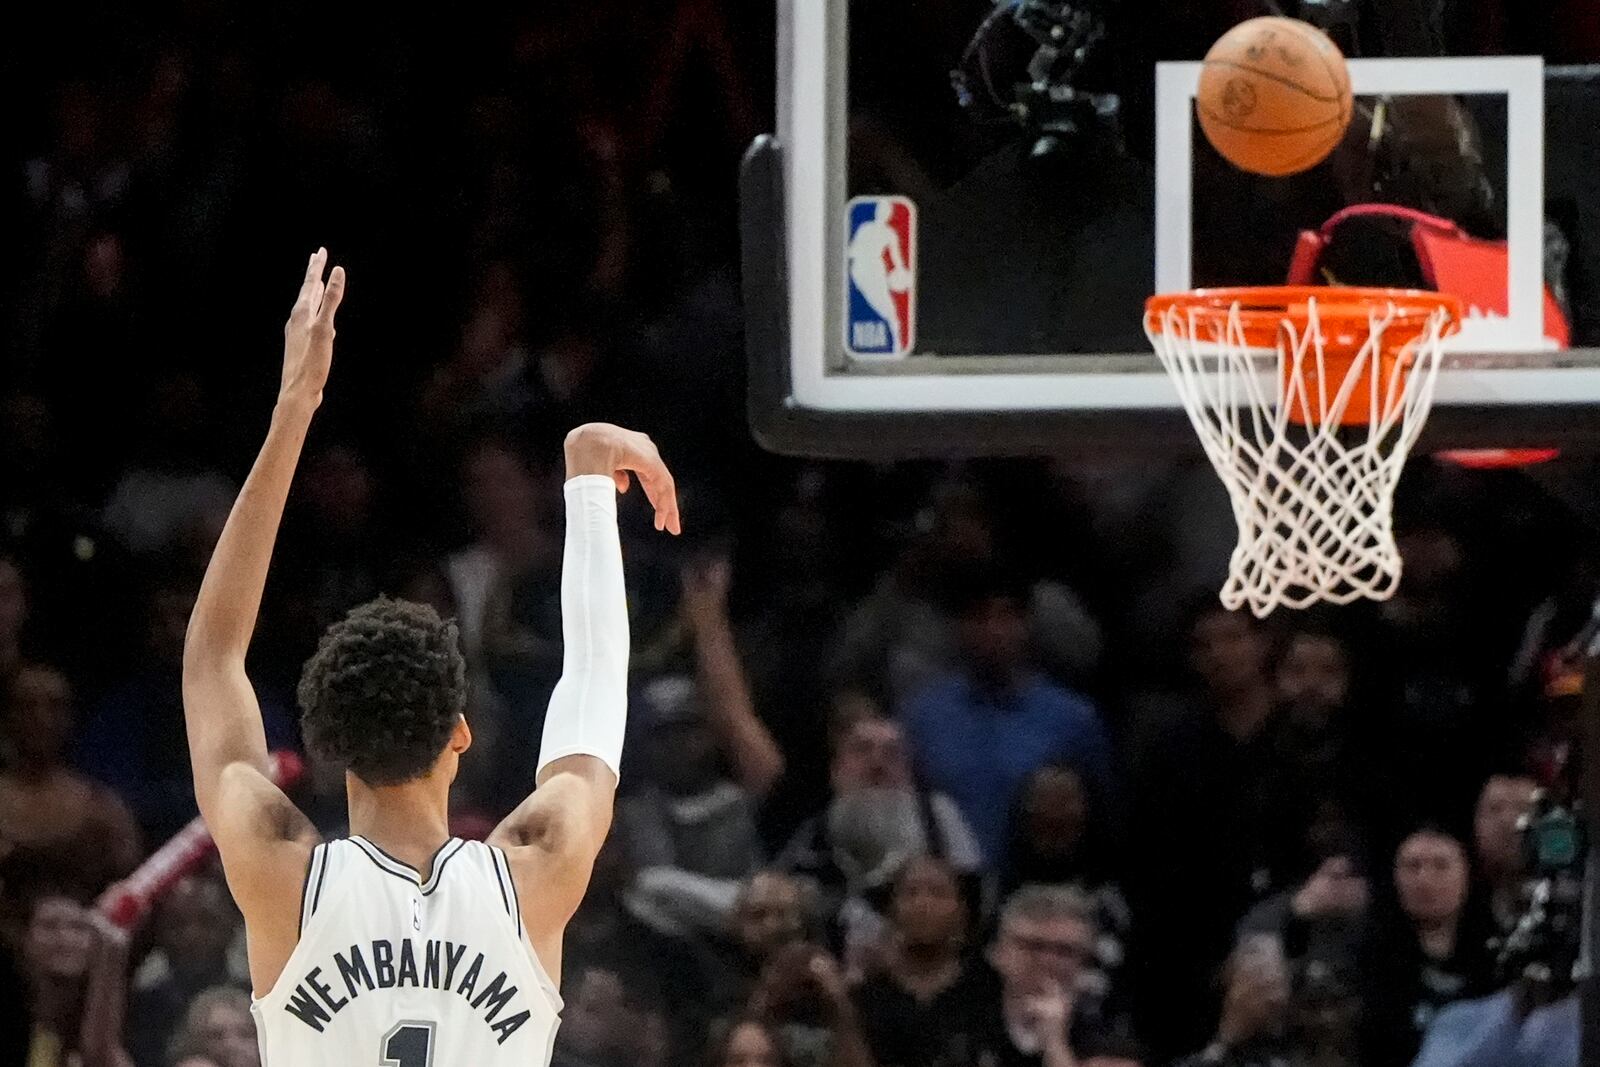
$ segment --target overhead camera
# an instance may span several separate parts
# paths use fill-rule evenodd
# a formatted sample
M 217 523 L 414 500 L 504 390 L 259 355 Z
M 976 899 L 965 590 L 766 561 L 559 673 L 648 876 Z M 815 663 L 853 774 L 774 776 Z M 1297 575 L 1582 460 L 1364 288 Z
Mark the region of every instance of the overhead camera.
M 1103 81 L 1104 64 L 1108 61 L 1105 0 L 1007 0 L 996 7 L 977 30 L 952 77 L 959 103 L 982 122 L 1014 124 L 1034 137 L 1034 156 L 1051 155 L 1066 143 L 1084 134 L 1120 134 L 1120 98 L 1115 92 L 1090 88 L 1096 81 Z

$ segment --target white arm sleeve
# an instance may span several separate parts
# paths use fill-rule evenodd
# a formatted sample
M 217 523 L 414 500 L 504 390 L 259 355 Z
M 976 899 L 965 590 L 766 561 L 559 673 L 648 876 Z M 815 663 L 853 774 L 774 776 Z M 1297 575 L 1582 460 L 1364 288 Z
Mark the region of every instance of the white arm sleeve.
M 620 540 L 617 525 L 616 485 L 609 476 L 587 475 L 571 478 L 564 486 L 567 521 L 561 587 L 564 651 L 562 675 L 551 696 L 544 726 L 536 777 L 553 761 L 578 754 L 594 756 L 618 774 L 625 731 L 630 640 Z

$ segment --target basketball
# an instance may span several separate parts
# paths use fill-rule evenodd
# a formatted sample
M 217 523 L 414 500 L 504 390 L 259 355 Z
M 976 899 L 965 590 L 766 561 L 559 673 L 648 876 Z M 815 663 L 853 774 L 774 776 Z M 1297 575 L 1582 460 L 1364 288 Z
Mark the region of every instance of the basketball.
M 1196 99 L 1200 124 L 1208 140 L 1222 156 L 1241 169 L 1261 175 L 1282 176 L 1303 172 L 1326 159 L 1342 138 L 1351 120 L 1352 102 L 1348 70 L 1343 55 L 1329 37 L 1311 24 L 1292 19 L 1268 16 L 1241 22 L 1218 40 L 1205 57 Z

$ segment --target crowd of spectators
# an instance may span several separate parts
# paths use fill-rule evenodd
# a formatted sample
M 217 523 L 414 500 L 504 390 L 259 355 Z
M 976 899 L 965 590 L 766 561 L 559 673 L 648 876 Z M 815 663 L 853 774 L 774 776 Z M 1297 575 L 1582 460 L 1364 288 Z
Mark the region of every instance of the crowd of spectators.
M 1517 817 L 1568 768 L 1579 682 L 1562 651 L 1598 593 L 1595 546 L 1573 513 L 1519 474 L 1467 472 L 1418 459 L 1401 500 L 1406 583 L 1388 604 L 1258 622 L 1215 601 L 1233 532 L 1223 492 L 1197 456 L 883 465 L 804 462 L 761 455 L 744 432 L 733 162 L 771 109 L 771 16 L 761 4 L 599 1 L 408 22 L 317 5 L 188 3 L 41 10 L 47 30 L 6 45 L 13 100 L 33 101 L 4 145 L 15 247 L 4 270 L 6 355 L 0 375 L 0 994 L 0 1066 L 257 1067 L 240 920 L 214 867 L 183 879 L 131 933 L 110 927 L 92 902 L 195 815 L 177 678 L 198 578 L 268 414 L 291 269 L 306 247 L 327 243 L 353 279 L 333 381 L 295 486 L 251 663 L 272 746 L 298 747 L 293 684 L 322 627 L 378 592 L 421 600 L 458 619 L 474 682 L 467 715 L 479 740 L 457 785 L 455 832 L 481 837 L 530 787 L 544 706 L 561 665 L 559 440 L 575 422 L 599 416 L 650 431 L 682 477 L 686 540 L 664 545 L 624 499 L 635 683 L 617 822 L 566 941 L 558 1067 L 1258 1067 L 1388 1067 L 1411 1063 L 1437 1014 L 1501 989 L 1494 947 L 1520 913 Z M 327 835 L 346 831 L 342 772 L 313 764 L 294 798 Z

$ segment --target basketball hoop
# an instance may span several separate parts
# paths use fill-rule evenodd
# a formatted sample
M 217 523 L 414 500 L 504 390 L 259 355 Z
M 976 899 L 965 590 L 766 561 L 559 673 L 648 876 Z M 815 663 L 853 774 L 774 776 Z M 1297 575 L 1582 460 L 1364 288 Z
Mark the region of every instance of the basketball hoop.
M 1404 463 L 1429 414 L 1441 356 L 1441 340 L 1455 330 L 1462 314 L 1458 298 L 1434 292 L 1336 287 L 1259 287 L 1206 290 L 1154 296 L 1146 304 L 1145 330 L 1175 386 L 1212 464 L 1228 490 L 1240 533 L 1220 600 L 1231 610 L 1246 605 L 1260 618 L 1279 606 L 1302 608 L 1321 601 L 1344 605 L 1359 598 L 1388 599 L 1397 588 L 1402 568 L 1391 525 L 1394 494 Z

